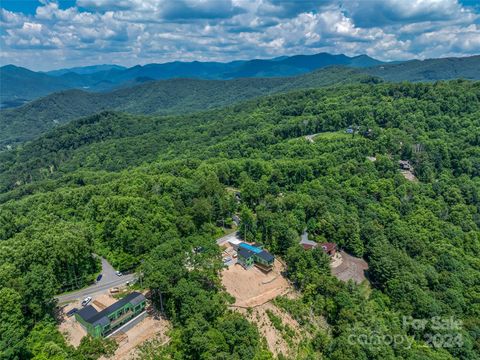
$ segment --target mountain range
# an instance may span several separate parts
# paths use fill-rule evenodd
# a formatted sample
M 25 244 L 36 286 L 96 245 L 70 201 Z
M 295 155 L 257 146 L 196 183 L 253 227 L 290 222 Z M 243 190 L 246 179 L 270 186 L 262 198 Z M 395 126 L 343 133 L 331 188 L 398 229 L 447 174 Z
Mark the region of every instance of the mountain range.
M 35 72 L 9 65 L 0 69 L 2 96 L 15 93 L 24 94 L 34 97 L 43 92 L 50 94 L 18 107 L 0 110 L 0 148 L 30 140 L 51 128 L 79 117 L 93 114 L 105 110 L 113 110 L 135 114 L 146 114 L 165 115 L 186 113 L 226 106 L 242 100 L 294 90 L 315 88 L 348 83 L 368 83 L 410 81 L 432 81 L 454 79 L 480 80 L 480 56 L 409 61 L 369 66 L 377 60 L 362 56 L 351 58 L 341 55 L 318 54 L 311 56 L 286 57 L 269 60 L 256 60 L 236 63 L 234 72 L 229 73 L 231 77 L 240 76 L 230 80 L 183 78 L 152 80 L 153 78 L 174 76 L 176 67 L 179 75 L 213 76 L 223 66 L 223 74 L 227 74 L 227 66 L 234 67 L 233 63 L 182 63 L 154 64 L 124 68 L 113 65 L 103 65 L 59 70 L 55 75 Z M 272 74 L 286 72 L 288 65 L 291 72 L 294 67 L 299 71 L 305 72 L 316 66 L 322 68 L 296 76 L 268 77 Z M 104 91 L 96 93 L 84 88 L 95 78 L 97 82 L 97 88 L 104 86 Z M 117 89 L 106 91 L 113 83 L 117 84 Z M 333 62 L 345 62 L 336 66 L 328 66 Z M 78 86 L 66 85 L 67 81 Z M 257 77 L 261 73 L 266 77 Z
M 172 62 L 160 64 L 155 63 L 143 65 L 138 65 L 128 68 L 116 65 L 99 65 L 56 70 L 45 73 L 33 71 L 12 65 L 7 65 L 0 68 L 0 99 L 1 107 L 14 107 L 39 97 L 47 95 L 55 91 L 71 89 L 81 89 L 91 91 L 108 91 L 121 87 L 126 87 L 153 80 L 177 78 L 211 79 L 222 80 L 246 77 L 276 77 L 291 76 L 305 73 L 328 66 L 339 65 L 359 68 L 383 64 L 383 62 L 364 55 L 349 57 L 343 54 L 335 55 L 324 53 L 312 55 L 300 55 L 263 60 L 232 61 L 227 63 L 213 62 Z
M 246 78 L 226 80 L 174 79 L 152 81 L 135 86 L 115 90 L 110 92 L 94 93 L 75 89 L 58 92 L 30 102 L 18 108 L 0 110 L 0 147 L 29 140 L 41 133 L 55 126 L 79 117 L 93 114 L 103 110 L 114 110 L 136 114 L 151 114 L 164 115 L 185 113 L 229 105 L 235 102 L 260 96 L 300 89 L 314 88 L 336 84 L 366 82 L 378 82 L 382 80 L 370 75 L 362 74 L 358 70 L 343 67 L 321 69 L 314 72 L 293 77 L 261 78 Z

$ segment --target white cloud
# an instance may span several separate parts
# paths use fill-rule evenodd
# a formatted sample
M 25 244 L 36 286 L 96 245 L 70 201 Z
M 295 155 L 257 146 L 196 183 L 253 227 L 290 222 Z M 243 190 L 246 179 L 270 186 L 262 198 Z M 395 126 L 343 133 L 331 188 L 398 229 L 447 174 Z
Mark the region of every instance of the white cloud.
M 370 0 L 367 6 L 362 0 L 319 1 L 255 0 L 157 0 L 77 0 L 77 7 L 62 9 L 56 2 L 46 1 L 31 16 L 0 9 L 0 20 L 3 31 L 0 35 L 1 63 L 11 62 L 28 67 L 45 69 L 59 66 L 70 66 L 108 62 L 130 65 L 141 63 L 181 60 L 226 60 L 269 57 L 325 51 L 350 55 L 366 54 L 384 60 L 391 60 L 480 53 L 480 40 L 479 15 L 470 8 L 462 7 L 456 0 Z

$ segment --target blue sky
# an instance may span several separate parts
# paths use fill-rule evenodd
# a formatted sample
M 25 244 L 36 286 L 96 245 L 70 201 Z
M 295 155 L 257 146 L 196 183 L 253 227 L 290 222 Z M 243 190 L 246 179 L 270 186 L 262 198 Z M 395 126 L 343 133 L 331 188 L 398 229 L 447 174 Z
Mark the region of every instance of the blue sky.
M 284 55 L 311 54 L 320 52 L 341 53 L 349 55 L 367 54 L 382 60 L 397 60 L 453 56 L 464 56 L 480 54 L 480 1 L 476 0 L 235 0 L 68 0 L 62 1 L 40 0 L 2 0 L 0 4 L 0 65 L 11 63 L 37 70 L 105 63 L 113 63 L 129 66 L 154 62 L 181 61 L 228 61 L 237 59 L 268 58 Z

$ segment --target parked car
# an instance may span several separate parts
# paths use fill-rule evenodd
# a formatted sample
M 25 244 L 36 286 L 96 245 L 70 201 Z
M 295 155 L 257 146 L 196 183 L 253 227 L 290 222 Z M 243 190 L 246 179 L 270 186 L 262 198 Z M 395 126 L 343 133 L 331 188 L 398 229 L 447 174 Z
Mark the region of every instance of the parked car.
M 108 291 L 112 294 L 118 293 L 119 292 L 119 288 L 118 287 L 114 287 L 112 288 Z
M 88 305 L 91 302 L 92 298 L 93 297 L 88 296 L 90 297 L 86 297 L 82 302 L 81 305 L 84 306 Z
M 96 279 L 96 282 L 99 282 L 102 278 L 103 275 L 101 274 L 99 274 Z
M 66 315 L 69 317 L 73 316 L 77 311 L 78 313 L 78 308 L 73 308 L 67 312 Z
M 116 274 L 118 276 L 122 276 L 123 274 L 119 271 L 117 271 Z

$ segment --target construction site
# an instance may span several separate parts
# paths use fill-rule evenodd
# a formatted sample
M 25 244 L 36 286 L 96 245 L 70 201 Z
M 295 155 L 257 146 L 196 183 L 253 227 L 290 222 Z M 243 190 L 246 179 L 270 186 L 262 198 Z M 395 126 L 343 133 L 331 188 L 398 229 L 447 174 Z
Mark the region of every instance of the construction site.
M 278 296 L 288 293 L 292 288 L 289 283 L 282 274 L 285 269 L 284 264 L 259 245 L 245 243 L 236 236 L 232 236 L 219 244 L 222 248 L 224 267 L 222 274 L 222 283 L 227 291 L 235 298 L 235 302 L 232 306 L 246 308 L 262 305 Z
M 234 233 L 221 239 L 218 244 L 222 249 L 224 268 L 221 275 L 223 285 L 228 293 L 234 297 L 236 301 L 230 306 L 234 311 L 238 311 L 250 321 L 255 324 L 266 341 L 269 349 L 277 356 L 281 354 L 295 358 L 297 347 L 302 339 L 309 336 L 296 321 L 287 313 L 274 304 L 274 300 L 281 296 L 293 298 L 297 296 L 292 286 L 283 275 L 286 266 L 281 259 L 275 257 L 269 253 L 258 244 L 250 244 L 244 242 Z
M 156 339 L 163 343 L 169 340 L 165 333 L 171 328 L 169 322 L 161 318 L 154 310 L 147 300 L 144 308 L 140 306 L 144 298 L 143 294 L 132 292 L 126 294 L 122 294 L 122 290 L 114 289 L 113 294 L 109 291 L 96 295 L 88 306 L 83 307 L 79 300 L 68 304 L 64 307 L 59 329 L 65 337 L 68 343 L 77 348 L 83 337 L 90 333 L 93 337 L 89 323 L 95 323 L 99 322 L 103 324 L 103 319 L 111 313 L 122 311 L 124 312 L 114 320 L 118 321 L 125 317 L 127 305 L 131 302 L 142 309 L 140 313 L 136 314 L 122 325 L 115 330 L 105 335 L 105 337 L 115 340 L 118 346 L 113 357 L 108 358 L 115 360 L 124 360 L 134 358 L 136 352 L 136 348 L 147 340 Z M 90 319 L 88 316 L 89 313 L 93 315 Z

